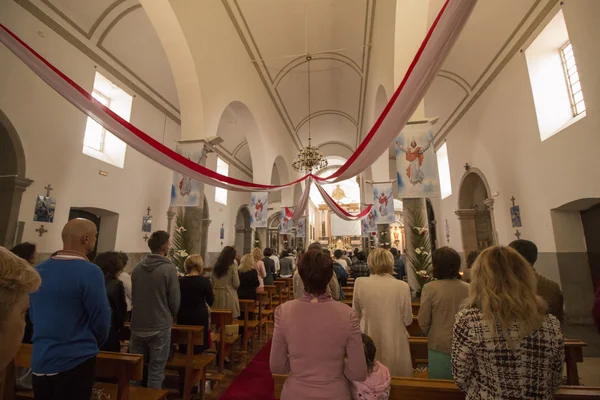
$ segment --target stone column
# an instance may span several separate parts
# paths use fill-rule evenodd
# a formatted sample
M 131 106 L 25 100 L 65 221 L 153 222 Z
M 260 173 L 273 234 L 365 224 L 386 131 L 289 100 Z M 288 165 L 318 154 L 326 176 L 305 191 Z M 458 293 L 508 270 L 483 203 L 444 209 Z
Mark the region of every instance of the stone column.
M 168 211 L 167 212 L 167 216 L 168 220 L 167 225 L 167 231 L 170 235 L 172 232 L 172 221 L 174 217 L 176 214 L 173 207 L 169 207 Z
M 15 236 L 22 196 L 23 192 L 34 182 L 32 180 L 15 176 L 4 176 L 0 178 L 0 209 L 4 211 L 0 215 L 0 245 L 11 248 L 14 244 Z
M 461 230 L 461 235 L 463 247 L 463 254 L 465 259 L 471 251 L 475 251 L 478 250 L 477 234 L 476 225 L 476 221 L 477 209 L 460 209 L 455 211 L 455 213 L 458 217 L 460 222 Z
M 492 198 L 488 198 L 483 201 L 484 204 L 488 210 L 489 211 L 492 230 L 493 239 L 493 243 L 494 245 L 498 245 L 498 236 L 495 225 L 494 212 L 494 199 Z
M 202 220 L 201 241 L 200 250 L 200 254 L 205 262 L 206 265 L 207 259 L 207 249 L 208 235 L 210 223 L 213 222 L 209 219 L 206 218 Z
M 260 249 L 262 250 L 265 248 L 269 247 L 268 239 L 267 234 L 268 228 L 256 228 L 255 236 L 256 235 L 257 235 L 261 243 L 262 248 Z
M 406 264 L 407 278 L 413 297 L 417 295 L 417 291 L 421 288 L 413 270 L 413 266 L 409 260 L 416 258 L 416 253 L 412 243 L 414 235 L 419 235 L 419 233 L 414 230 L 414 226 L 411 226 L 411 220 L 410 216 L 415 212 L 420 211 L 423 217 L 423 226 L 419 226 L 418 228 L 427 228 L 429 225 L 427 214 L 426 202 L 424 198 L 403 198 L 404 214 L 404 229 L 406 253 Z M 429 248 L 424 250 L 431 253 L 431 248 Z
M 200 200 L 200 205 L 196 207 L 185 207 L 184 216 L 184 223 L 186 226 L 188 238 L 191 247 L 190 250 L 190 254 L 202 254 L 203 239 L 204 235 L 203 231 L 204 209 L 204 184 L 200 184 L 199 196 Z M 208 147 L 204 146 L 202 152 L 202 156 L 198 163 L 198 164 L 205 167 L 206 161 L 206 155 L 212 151 Z

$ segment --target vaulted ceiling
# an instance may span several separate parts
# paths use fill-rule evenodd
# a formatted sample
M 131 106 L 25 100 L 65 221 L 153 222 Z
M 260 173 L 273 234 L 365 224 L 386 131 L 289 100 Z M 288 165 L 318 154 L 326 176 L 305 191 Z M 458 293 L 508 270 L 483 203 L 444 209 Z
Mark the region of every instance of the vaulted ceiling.
M 365 104 L 366 76 L 368 69 L 374 10 L 374 0 L 283 1 L 279 0 L 224 0 L 224 4 L 251 61 L 255 64 L 258 73 L 293 143 L 298 147 L 307 144 L 309 119 L 313 138 L 317 138 L 317 144 L 332 141 L 355 142 L 362 123 Z M 310 99 L 309 94 L 309 62 L 310 66 Z M 306 60 L 309 53 L 312 61 Z
M 180 6 L 178 17 L 183 28 L 201 18 L 204 25 L 214 16 L 214 25 L 205 27 L 201 38 L 193 38 L 193 31 L 184 29 L 190 52 L 195 55 L 198 75 L 206 83 L 218 77 L 203 75 L 204 65 L 215 61 L 205 54 L 202 45 L 211 42 L 223 43 L 222 53 L 235 51 L 237 62 L 246 63 L 259 83 L 253 90 L 265 94 L 262 106 L 271 108 L 276 124 L 266 124 L 276 133 L 278 139 L 294 150 L 307 144 L 309 120 L 314 144 L 322 145 L 326 154 L 347 156 L 356 144 L 358 136 L 373 122 L 364 120 L 372 51 L 379 43 L 373 33 L 377 13 L 383 9 L 383 3 L 371 0 L 170 0 L 171 4 Z M 179 124 L 181 119 L 178 89 L 162 42 L 139 0 L 2 0 L 16 3 L 89 57 L 98 66 L 163 113 L 171 123 Z M 441 117 L 435 127 L 437 145 L 451 131 L 559 0 L 480 0 L 465 29 L 426 96 L 425 111 L 428 117 Z M 248 176 L 252 176 L 252 160 L 247 129 L 238 109 L 227 106 L 214 111 L 220 124 L 208 135 L 218 135 L 226 141 L 217 149 L 220 155 Z M 428 0 L 430 5 L 430 24 L 445 0 Z M 309 109 L 307 54 L 311 54 L 310 69 L 310 114 Z M 219 67 L 231 75 L 232 67 L 224 68 L 227 59 L 219 58 Z M 235 91 L 225 94 L 235 101 Z M 189 9 L 190 14 L 187 22 L 183 13 Z M 346 153 L 340 154 L 340 144 Z

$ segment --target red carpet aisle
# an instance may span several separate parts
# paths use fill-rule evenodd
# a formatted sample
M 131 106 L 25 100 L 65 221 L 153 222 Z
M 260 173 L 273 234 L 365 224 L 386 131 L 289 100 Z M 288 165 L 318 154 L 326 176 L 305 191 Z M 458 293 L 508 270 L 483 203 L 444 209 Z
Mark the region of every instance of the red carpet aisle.
M 232 383 L 219 400 L 272 400 L 274 395 L 274 382 L 270 370 L 269 363 L 271 344 L 270 340 L 257 355 L 256 355 L 248 365 Z

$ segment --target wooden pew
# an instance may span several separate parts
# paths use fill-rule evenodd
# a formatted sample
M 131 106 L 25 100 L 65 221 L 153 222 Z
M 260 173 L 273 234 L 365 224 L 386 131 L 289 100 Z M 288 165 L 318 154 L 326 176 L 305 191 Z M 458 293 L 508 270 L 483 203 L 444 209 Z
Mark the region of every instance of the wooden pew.
M 565 356 L 567 379 L 567 384 L 571 386 L 575 386 L 579 385 L 578 369 L 577 362 L 583 362 L 583 347 L 588 346 L 585 342 L 575 339 L 565 339 Z M 409 340 L 413 368 L 416 368 L 417 364 L 427 364 L 428 360 L 427 337 L 410 337 Z
M 224 360 L 231 355 L 231 353 L 234 343 L 238 340 L 239 336 L 236 333 L 236 337 L 225 335 L 225 327 L 228 325 L 233 325 L 232 310 L 223 310 L 211 309 L 211 323 L 216 326 L 216 332 L 213 333 L 213 341 L 217 342 L 217 354 L 218 358 L 219 372 L 222 372 L 224 368 Z
M 420 307 L 420 301 L 413 301 L 412 304 L 412 311 L 413 315 L 418 315 Z
M 249 314 L 253 313 L 255 301 L 253 300 L 245 300 L 241 299 L 243 300 L 239 300 L 240 308 L 241 312 L 244 313 L 244 319 L 242 320 L 239 319 L 234 322 L 240 326 L 238 327 L 243 328 L 242 343 L 243 352 L 247 354 L 248 348 L 248 340 L 253 338 L 256 330 L 260 325 L 260 321 L 254 319 L 250 319 Z
M 187 353 L 180 353 L 178 347 L 176 351 L 173 355 L 167 362 L 166 368 L 184 369 L 184 385 L 183 400 L 190 400 L 192 388 L 195 384 L 200 383 L 200 398 L 203 399 L 206 379 L 206 369 L 215 360 L 215 355 L 210 353 L 194 354 L 194 345 L 204 345 L 204 326 L 180 325 L 173 325 L 171 331 L 171 343 L 179 345 L 182 344 L 187 346 Z
M 453 381 L 415 378 L 392 377 L 392 385 L 391 389 L 390 400 L 465 400 L 465 395 L 456 385 Z M 600 397 L 600 387 L 578 387 L 562 386 L 555 395 L 555 400 L 598 400 Z M 279 400 L 287 375 L 273 375 L 274 381 L 274 398 Z
M 130 381 L 135 380 L 142 380 L 143 376 L 143 356 L 134 354 L 106 352 L 100 351 L 96 359 L 95 378 L 109 378 L 117 380 L 116 391 L 116 399 L 121 400 L 161 400 L 167 398 L 168 391 L 164 390 L 143 388 L 130 386 Z M 18 367 L 31 368 L 31 360 L 32 344 L 22 344 L 12 364 L 12 367 Z M 3 385 L 3 400 L 8 400 L 22 398 L 33 398 L 33 391 L 21 391 L 15 392 L 14 385 Z M 109 384 L 98 384 L 98 386 L 111 389 Z M 14 383 L 14 373 L 12 380 L 6 380 Z

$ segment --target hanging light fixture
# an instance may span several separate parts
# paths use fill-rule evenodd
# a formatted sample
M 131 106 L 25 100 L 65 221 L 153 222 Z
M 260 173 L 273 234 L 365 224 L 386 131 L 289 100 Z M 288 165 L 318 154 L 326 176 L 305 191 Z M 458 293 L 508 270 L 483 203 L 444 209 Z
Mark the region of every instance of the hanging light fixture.
M 308 146 L 304 147 L 298 154 L 295 160 L 292 164 L 292 166 L 296 171 L 307 174 L 311 173 L 327 167 L 328 161 L 323 156 L 317 147 L 312 146 L 311 141 L 311 102 L 310 65 L 312 58 L 310 54 L 306 56 L 308 73 Z

